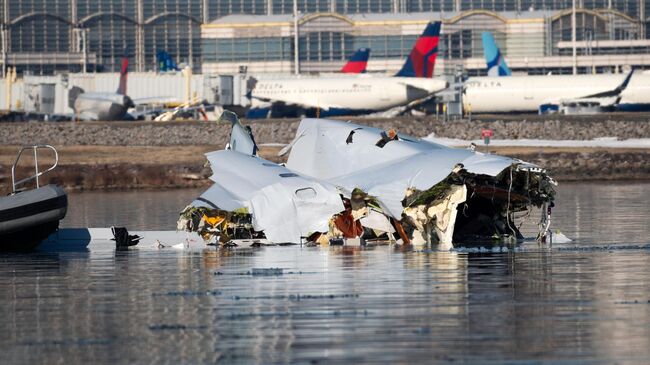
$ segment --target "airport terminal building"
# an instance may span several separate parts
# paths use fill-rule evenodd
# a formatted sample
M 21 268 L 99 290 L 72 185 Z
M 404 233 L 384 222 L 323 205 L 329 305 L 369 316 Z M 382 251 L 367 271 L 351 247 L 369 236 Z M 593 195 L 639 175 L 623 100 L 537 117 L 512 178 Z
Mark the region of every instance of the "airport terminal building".
M 397 71 L 427 21 L 439 20 L 443 23 L 436 74 L 461 67 L 471 75 L 484 73 L 481 39 L 482 31 L 492 31 L 513 71 L 531 73 L 570 72 L 572 67 L 571 0 L 296 0 L 298 12 L 294 17 L 294 0 L 2 0 L 1 41 L 3 66 L 15 66 L 21 73 L 46 74 L 86 71 L 90 72 L 117 71 L 126 47 L 134 72 L 157 71 L 156 52 L 165 50 L 179 63 L 191 65 L 195 72 L 229 74 L 246 70 L 250 73 L 319 73 L 339 70 L 347 56 L 360 47 L 372 48 L 369 71 Z M 650 0 L 577 0 L 576 32 L 579 72 L 607 71 L 626 66 L 650 68 Z

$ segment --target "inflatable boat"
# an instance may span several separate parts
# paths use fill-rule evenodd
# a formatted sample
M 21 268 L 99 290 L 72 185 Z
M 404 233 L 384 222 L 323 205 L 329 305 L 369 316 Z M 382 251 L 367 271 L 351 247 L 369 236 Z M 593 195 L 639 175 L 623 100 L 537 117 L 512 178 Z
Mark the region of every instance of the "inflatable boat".
M 65 217 L 67 210 L 67 195 L 61 187 L 54 185 L 40 186 L 38 178 L 45 173 L 54 169 L 58 163 L 58 154 L 53 147 L 45 145 L 26 147 L 21 149 L 12 168 L 12 193 L 5 197 L 0 197 L 0 250 L 26 250 L 34 248 L 42 241 L 58 229 L 59 221 Z M 36 174 L 16 182 L 15 177 L 16 166 L 23 152 L 29 149 L 34 149 L 35 168 Z M 46 170 L 39 172 L 38 165 L 37 150 L 41 148 L 48 148 L 54 151 L 55 163 Z M 36 180 L 36 189 L 18 189 L 22 184 Z

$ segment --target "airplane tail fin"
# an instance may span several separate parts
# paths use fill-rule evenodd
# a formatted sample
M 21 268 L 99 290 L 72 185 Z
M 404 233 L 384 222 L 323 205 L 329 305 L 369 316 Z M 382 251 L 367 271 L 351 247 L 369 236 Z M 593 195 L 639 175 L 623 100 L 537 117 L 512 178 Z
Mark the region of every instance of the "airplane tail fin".
M 174 71 L 178 71 L 180 70 L 177 65 L 172 59 L 168 52 L 164 51 L 159 51 L 158 53 L 157 51 L 158 70 L 162 72 Z
M 360 48 L 354 53 L 348 61 L 339 72 L 346 73 L 351 73 L 356 74 L 361 73 L 365 73 L 369 57 L 370 52 L 370 48 Z
M 395 76 L 400 77 L 413 77 L 428 78 L 432 77 L 437 56 L 441 25 L 441 22 L 437 21 L 428 24 L 422 34 L 417 40 L 412 50 L 402 68 Z
M 127 93 L 127 88 L 128 68 L 128 64 L 129 62 L 127 53 L 126 48 L 124 54 L 122 61 L 120 73 L 120 77 L 119 86 L 117 90 L 117 93 L 122 95 L 126 95 Z
M 487 66 L 488 76 L 511 76 L 511 71 L 507 65 L 505 60 L 493 36 L 490 32 L 482 32 L 482 38 L 484 55 Z

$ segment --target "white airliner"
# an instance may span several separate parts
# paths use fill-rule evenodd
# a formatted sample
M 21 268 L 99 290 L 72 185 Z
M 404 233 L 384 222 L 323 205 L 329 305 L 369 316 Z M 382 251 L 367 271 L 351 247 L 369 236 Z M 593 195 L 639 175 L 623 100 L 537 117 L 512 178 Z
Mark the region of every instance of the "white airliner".
M 74 109 L 76 119 L 97 121 L 98 120 L 105 121 L 134 119 L 126 111 L 135 106 L 133 101 L 127 94 L 128 59 L 126 55 L 122 58 L 119 86 L 115 93 L 97 92 L 86 92 L 82 89 L 78 87 L 73 87 L 69 93 L 69 101 L 70 107 Z
M 629 83 L 632 73 L 615 75 L 608 74 L 588 75 L 545 75 L 490 77 L 471 77 L 464 84 L 463 102 L 466 108 L 474 113 L 543 112 L 545 108 L 556 109 L 562 104 L 577 103 L 582 102 L 596 104 L 603 108 L 613 108 L 621 101 L 621 94 Z
M 288 116 L 292 114 L 330 116 L 367 114 L 409 104 L 428 97 L 448 87 L 446 80 L 431 78 L 437 55 L 440 27 L 440 22 L 429 23 L 419 38 L 401 70 L 394 77 L 377 77 L 371 76 L 306 78 L 258 81 L 250 94 L 252 107 L 247 114 L 249 118 L 273 116 L 283 116 L 276 113 L 291 110 L 291 113 L 282 113 Z
M 484 53 L 489 73 L 500 76 L 474 77 L 465 80 L 463 102 L 466 109 L 476 113 L 544 112 L 550 110 L 557 110 L 562 105 L 581 103 L 595 105 L 601 108 L 615 110 L 642 110 L 650 107 L 650 75 L 639 72 L 623 74 L 556 75 L 510 76 L 508 67 L 491 35 L 484 35 Z

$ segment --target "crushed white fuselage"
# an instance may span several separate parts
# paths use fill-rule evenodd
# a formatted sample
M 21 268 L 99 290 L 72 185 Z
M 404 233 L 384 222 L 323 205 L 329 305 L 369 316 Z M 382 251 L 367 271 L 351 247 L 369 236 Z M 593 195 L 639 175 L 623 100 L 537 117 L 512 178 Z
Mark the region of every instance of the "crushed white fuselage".
M 483 240 L 508 237 L 522 238 L 514 222 L 514 213 L 552 204 L 554 195 L 553 182 L 541 168 L 519 160 L 462 149 L 453 148 L 379 129 L 345 122 L 320 119 L 303 119 L 290 146 L 290 154 L 285 167 L 258 157 L 252 135 L 242 132 L 241 123 L 232 120 L 231 150 L 211 152 L 207 156 L 213 171 L 211 179 L 216 183 L 194 202 L 192 206 L 231 212 L 238 211 L 250 215 L 254 230 L 275 243 L 311 241 L 325 243 L 333 239 L 359 237 L 391 241 L 396 237 L 404 243 L 440 243 L 449 247 L 452 242 Z

